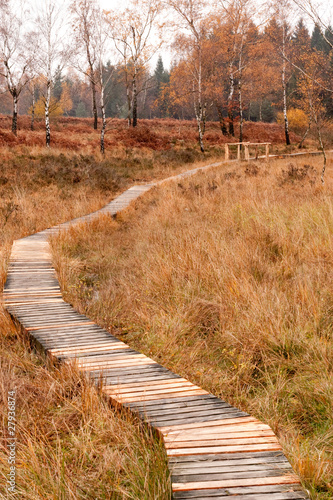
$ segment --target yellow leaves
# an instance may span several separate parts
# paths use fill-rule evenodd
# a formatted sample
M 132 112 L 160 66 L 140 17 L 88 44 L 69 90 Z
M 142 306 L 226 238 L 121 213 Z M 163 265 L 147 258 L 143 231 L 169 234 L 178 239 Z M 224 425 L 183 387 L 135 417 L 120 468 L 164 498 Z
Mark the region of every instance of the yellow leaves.
M 290 128 L 296 130 L 301 129 L 307 127 L 309 121 L 309 117 L 308 116 L 302 109 L 292 108 L 288 110 L 287 115 L 288 120 Z M 277 122 L 282 125 L 284 122 L 284 116 L 282 112 L 281 112 L 277 114 Z
M 53 97 L 52 97 L 50 101 L 49 112 L 50 117 L 55 117 L 63 115 L 63 111 L 58 101 Z M 36 117 L 40 117 L 42 118 L 45 114 L 45 98 L 41 97 L 37 102 L 35 106 L 35 115 Z M 32 106 L 29 110 L 30 115 L 32 111 Z
M 62 91 L 61 97 L 59 101 L 54 97 L 51 97 L 49 108 L 49 113 L 50 117 L 56 117 L 61 116 L 71 110 L 73 106 L 73 103 L 70 94 L 69 88 L 66 82 L 62 86 L 63 90 Z M 45 114 L 45 97 L 40 97 L 35 106 L 35 117 L 43 117 Z M 32 107 L 29 108 L 29 114 L 33 113 L 32 112 Z

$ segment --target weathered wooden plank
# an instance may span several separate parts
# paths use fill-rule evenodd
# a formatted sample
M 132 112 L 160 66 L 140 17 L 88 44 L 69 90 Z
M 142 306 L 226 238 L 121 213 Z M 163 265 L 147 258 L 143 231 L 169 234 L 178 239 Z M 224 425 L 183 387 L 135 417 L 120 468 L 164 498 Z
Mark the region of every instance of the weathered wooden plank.
M 187 397 L 182 397 L 172 398 L 168 401 L 164 401 L 164 405 L 171 408 L 170 404 L 176 407 L 182 403 L 186 405 L 189 404 L 193 404 L 193 402 L 197 401 L 201 404 L 205 400 L 210 400 L 218 401 L 217 397 L 210 394 L 199 396 L 189 398 Z M 151 402 L 143 403 L 139 402 L 130 404 L 131 408 L 137 407 L 148 408 L 148 407 L 152 408 L 153 406 L 158 407 L 160 403 L 159 402 L 149 401 Z M 165 367 L 164 370 L 168 370 Z
M 109 396 L 116 399 L 120 402 L 128 402 L 141 401 L 145 401 L 151 399 L 156 399 L 156 395 L 149 396 L 149 395 L 140 396 L 134 397 L 116 396 L 112 394 L 110 395 L 109 393 Z M 191 392 L 193 394 L 197 394 L 197 395 L 206 393 L 204 390 L 200 389 L 192 389 L 187 392 Z M 169 395 L 173 393 L 172 389 L 168 393 L 164 394 L 160 394 L 159 397 L 161 399 L 168 398 Z M 187 394 L 183 391 L 175 391 L 174 394 L 177 395 L 182 395 Z
M 166 441 L 165 444 L 166 449 L 175 450 L 184 448 L 188 449 L 191 448 L 195 449 L 198 448 L 209 447 L 211 448 L 225 446 L 255 445 L 260 444 L 273 444 L 278 443 L 277 438 L 271 436 L 258 436 L 254 438 L 250 437 L 249 438 L 245 437 L 234 438 L 232 437 L 224 438 L 220 438 L 204 439 L 200 441 L 181 441 L 177 442 L 173 441 Z
M 249 486 L 283 484 L 289 484 L 298 483 L 299 481 L 298 477 L 293 474 L 288 474 L 288 475 L 277 477 L 242 479 L 237 479 L 210 481 L 199 482 L 183 483 L 173 483 L 173 491 L 192 490 L 198 489 L 221 488 L 225 488 L 237 486 Z
M 24 328 L 28 331 L 31 331 L 43 329 L 47 328 L 48 329 L 54 329 L 59 328 L 65 326 L 73 326 L 73 322 L 65 324 L 63 324 L 50 325 L 46 325 L 38 327 L 30 327 Z M 78 326 L 83 325 L 93 324 L 93 322 L 88 322 L 88 321 L 86 322 L 78 323 Z
M 229 426 L 227 425 L 242 424 L 245 422 L 249 422 L 251 421 L 260 424 L 259 420 L 249 416 L 242 419 L 231 419 L 227 421 L 223 420 L 217 420 L 213 422 L 208 422 L 205 424 L 187 424 L 181 425 L 174 427 L 170 427 L 166 426 L 161 430 L 166 433 L 170 432 L 175 431 L 200 428 L 202 429 L 207 427 L 211 428 L 216 427 L 222 425 Z
M 184 483 L 188 484 L 194 482 L 210 482 L 224 480 L 222 481 L 231 480 L 250 479 L 273 478 L 277 478 L 284 477 L 287 471 L 277 469 L 269 469 L 249 471 L 233 471 L 231 470 L 214 473 L 210 471 L 206 471 L 205 473 L 189 474 L 183 473 L 179 475 L 175 474 L 172 474 L 172 482 L 177 484 Z
M 288 461 L 282 452 L 283 451 L 262 451 L 264 452 L 248 453 L 243 452 L 241 453 L 209 454 L 188 456 L 170 457 L 169 459 L 169 463 L 177 466 L 181 464 L 188 466 L 189 462 L 193 466 L 209 463 L 213 463 L 217 462 L 220 463 L 232 461 L 232 462 L 237 461 L 234 463 L 245 460 L 249 460 L 253 463 L 265 463 L 271 460 L 275 460 L 279 461 L 283 460 Z M 251 461 L 255 460 L 255 462 Z
M 161 419 L 157 417 L 147 417 L 147 420 L 161 431 L 165 425 L 171 426 L 175 426 L 184 424 L 189 423 L 194 423 L 198 424 L 211 421 L 216 421 L 216 419 L 223 419 L 227 420 L 233 418 L 240 418 L 246 415 L 242 412 L 234 410 L 233 412 L 220 414 L 221 413 L 208 416 L 206 415 L 194 415 L 183 417 L 178 417 L 176 416 L 167 420 L 165 418 Z
M 242 463 L 238 466 L 236 461 L 227 461 L 227 465 L 225 462 L 210 462 L 197 464 L 187 463 L 186 465 L 180 466 L 174 465 L 171 470 L 173 477 L 179 476 L 183 481 L 184 475 L 205 474 L 217 473 L 222 474 L 230 472 L 253 472 L 271 470 L 279 471 L 284 470 L 291 470 L 290 463 L 286 460 L 282 462 L 258 463 Z
M 243 433 L 259 431 L 260 432 L 273 432 L 269 426 L 265 424 L 258 422 L 249 422 L 241 424 L 214 426 L 213 428 L 207 427 L 202 428 L 193 430 L 192 429 L 184 430 L 175 430 L 165 433 L 166 438 L 171 439 L 178 440 L 186 435 L 186 439 L 196 439 L 200 437 L 206 436 L 210 436 L 211 434 L 218 435 L 243 434 Z
M 167 449 L 167 455 L 169 456 L 192 455 L 196 453 L 201 454 L 221 453 L 246 452 L 252 452 L 270 450 L 281 450 L 281 447 L 277 441 L 272 443 L 251 444 L 245 445 L 246 444 L 237 445 L 211 446 L 207 446 L 199 448 L 187 448 Z
M 173 498 L 176 500 L 188 500 L 192 499 L 203 500 L 230 498 L 233 500 L 300 500 L 308 498 L 307 494 L 301 490 L 296 491 L 274 492 L 265 493 L 256 492 L 254 493 L 234 494 L 234 490 L 240 492 L 240 488 L 233 488 L 227 490 L 223 489 L 215 490 L 196 490 L 185 492 L 178 492 L 174 493 Z M 254 488 L 241 488 L 245 491 L 250 489 L 253 493 Z M 278 486 L 280 490 L 282 485 Z M 277 489 L 273 485 L 272 488 Z M 265 488 L 270 488 L 269 486 Z

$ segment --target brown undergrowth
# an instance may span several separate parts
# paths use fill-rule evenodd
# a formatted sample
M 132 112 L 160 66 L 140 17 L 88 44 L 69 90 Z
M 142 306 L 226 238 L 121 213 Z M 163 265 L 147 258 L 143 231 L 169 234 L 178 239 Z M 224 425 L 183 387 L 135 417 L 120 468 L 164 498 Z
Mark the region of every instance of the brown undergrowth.
M 137 128 L 128 128 L 126 120 L 110 119 L 108 121 L 105 139 L 106 152 L 131 148 L 144 149 L 158 152 L 177 149 L 190 149 L 199 152 L 197 128 L 196 120 L 156 119 L 150 120 L 146 119 L 140 120 Z M 100 130 L 95 131 L 92 126 L 92 120 L 88 118 L 59 117 L 51 120 L 51 147 L 86 154 L 94 154 L 99 151 L 100 137 Z M 45 142 L 45 123 L 40 119 L 36 121 L 34 131 L 30 131 L 30 116 L 19 116 L 18 124 L 19 128 L 17 137 L 11 133 L 11 117 L 0 115 L 0 146 L 9 149 L 14 147 L 22 149 L 33 146 L 38 150 L 43 149 Z M 261 142 L 271 142 L 273 152 L 291 151 L 292 147 L 285 147 L 285 139 L 283 127 L 275 123 L 262 123 L 244 122 L 244 141 Z M 223 136 L 218 122 L 207 122 L 204 140 L 207 154 L 217 154 L 226 142 L 237 142 L 238 137 Z M 291 141 L 295 145 L 301 138 L 291 131 Z M 313 137 L 311 141 L 307 138 L 306 145 L 313 148 Z
M 113 220 L 105 216 L 61 234 L 52 242 L 55 261 L 67 300 L 128 343 L 181 375 L 268 423 L 277 434 L 286 454 L 314 499 L 327 500 L 333 496 L 333 387 L 332 383 L 333 357 L 332 324 L 333 290 L 333 191 L 332 160 L 328 166 L 328 177 L 324 188 L 319 184 L 320 158 L 308 158 L 304 167 L 303 161 L 276 160 L 269 163 L 235 164 L 156 188 Z

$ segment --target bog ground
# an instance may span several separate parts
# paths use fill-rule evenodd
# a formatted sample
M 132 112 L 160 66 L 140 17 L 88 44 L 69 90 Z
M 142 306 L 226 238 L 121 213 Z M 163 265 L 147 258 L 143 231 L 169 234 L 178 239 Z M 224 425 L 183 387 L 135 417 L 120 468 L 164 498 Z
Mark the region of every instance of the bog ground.
M 332 415 L 330 303 L 332 183 L 329 163 L 326 184 L 321 188 L 319 177 L 321 159 L 309 159 L 237 164 L 173 185 L 158 188 L 115 221 L 106 219 L 73 230 L 54 241 L 54 255 L 68 300 L 127 342 L 191 380 L 270 424 L 278 435 L 286 453 L 312 493 L 313 498 L 328 499 L 332 496 L 331 437 L 328 424 Z M 138 423 L 129 419 L 120 420 L 76 374 L 58 366 L 45 366 L 44 356 L 30 350 L 27 340 L 2 311 L 3 398 L 12 382 L 19 386 L 19 438 L 22 444 L 19 464 L 26 464 L 28 455 L 34 458 L 20 478 L 23 498 L 60 497 L 70 491 L 71 498 L 109 498 L 107 492 L 114 489 L 115 498 L 167 498 L 168 482 L 163 449 Z M 31 148 L 19 142 L 2 148 L 2 258 L 3 279 L 9 247 L 13 239 L 97 209 L 133 182 L 162 178 L 188 167 L 189 163 L 220 157 L 221 148 L 214 144 L 203 160 L 194 143 L 177 138 L 175 123 L 173 134 L 161 148 L 136 142 L 131 150 L 119 142 L 108 150 L 105 159 L 94 154 L 84 133 L 79 151 L 71 151 L 66 143 L 48 152 L 38 144 Z

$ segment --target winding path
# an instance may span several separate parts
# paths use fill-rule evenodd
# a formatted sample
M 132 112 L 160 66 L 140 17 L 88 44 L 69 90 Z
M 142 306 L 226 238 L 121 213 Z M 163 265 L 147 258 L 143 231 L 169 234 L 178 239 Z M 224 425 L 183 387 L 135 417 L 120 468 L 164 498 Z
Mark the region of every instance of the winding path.
M 87 374 L 98 384 L 103 378 L 103 390 L 116 404 L 120 404 L 139 414 L 141 418 L 155 428 L 163 437 L 172 478 L 173 499 L 214 499 L 231 497 L 235 500 L 270 500 L 305 499 L 309 498 L 282 452 L 280 444 L 269 426 L 241 411 L 165 368 L 146 356 L 134 350 L 78 312 L 62 299 L 60 287 L 51 260 L 48 241 L 48 236 L 77 222 L 88 221 L 102 213 L 114 215 L 158 183 L 133 186 L 99 211 L 16 241 L 13 245 L 4 296 L 5 305 L 10 314 L 18 320 L 26 331 L 51 355 L 66 363 L 75 362 L 81 371 Z M 217 163 L 166 179 L 181 178 L 222 163 Z

